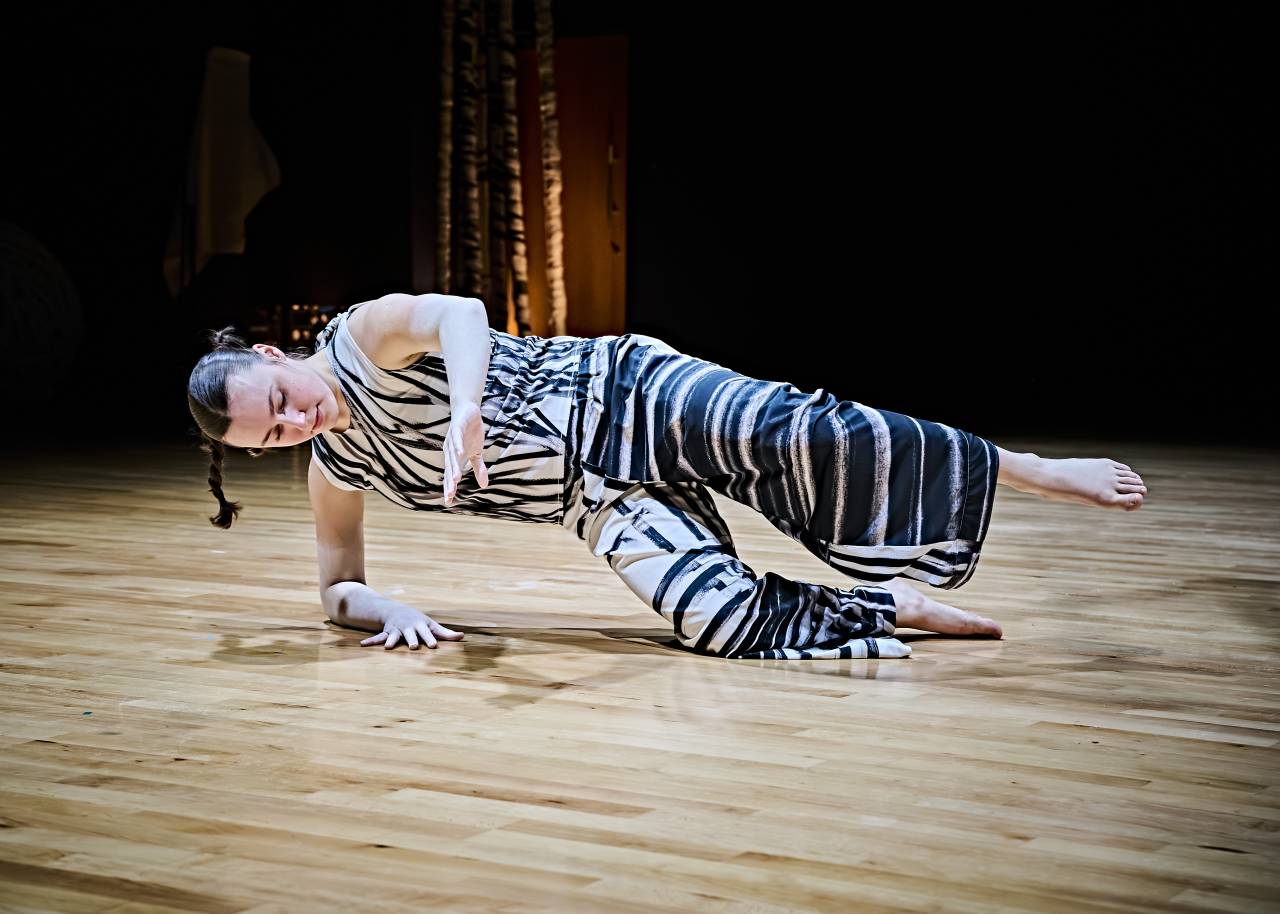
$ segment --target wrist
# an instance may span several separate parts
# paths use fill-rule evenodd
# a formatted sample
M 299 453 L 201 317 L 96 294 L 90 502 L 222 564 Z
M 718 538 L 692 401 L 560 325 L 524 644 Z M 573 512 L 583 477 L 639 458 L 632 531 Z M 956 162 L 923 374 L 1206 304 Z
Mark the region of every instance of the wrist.
M 381 631 L 389 608 L 386 598 L 362 582 L 356 581 L 341 581 L 330 585 L 322 595 L 322 605 L 328 617 L 337 625 L 368 631 Z

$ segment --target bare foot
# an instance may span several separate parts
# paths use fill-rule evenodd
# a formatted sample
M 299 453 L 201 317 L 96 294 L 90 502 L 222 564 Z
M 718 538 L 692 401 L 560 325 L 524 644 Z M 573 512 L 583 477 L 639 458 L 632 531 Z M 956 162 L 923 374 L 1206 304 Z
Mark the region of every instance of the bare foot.
M 985 634 L 1002 639 L 1002 627 L 994 620 L 936 601 L 905 582 L 895 579 L 881 585 L 893 594 L 896 607 L 897 626 L 950 634 Z
M 1020 480 L 1017 489 L 1054 500 L 1068 501 L 1087 505 L 1136 510 L 1142 506 L 1148 490 L 1140 476 L 1126 465 L 1108 458 L 1078 458 L 1054 459 L 1037 457 L 1036 461 L 1025 479 Z

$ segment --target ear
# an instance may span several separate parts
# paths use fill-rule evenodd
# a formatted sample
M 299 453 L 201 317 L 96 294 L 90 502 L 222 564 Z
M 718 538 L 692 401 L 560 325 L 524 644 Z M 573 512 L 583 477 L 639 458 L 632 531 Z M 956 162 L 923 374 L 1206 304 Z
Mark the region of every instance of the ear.
M 251 348 L 255 351 L 275 359 L 284 359 L 284 353 L 276 347 L 262 343 L 255 343 Z

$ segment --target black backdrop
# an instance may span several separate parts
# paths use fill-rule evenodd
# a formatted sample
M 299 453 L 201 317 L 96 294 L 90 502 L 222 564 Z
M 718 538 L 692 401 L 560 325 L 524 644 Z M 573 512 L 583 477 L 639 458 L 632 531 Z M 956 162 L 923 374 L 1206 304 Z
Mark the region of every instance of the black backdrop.
M 1275 81 L 1253 39 L 1262 26 L 1238 12 L 1161 4 L 943 13 L 908 10 L 839 19 L 825 6 L 769 14 L 690 12 L 690 4 L 557 3 L 561 34 L 629 34 L 628 329 L 660 336 L 682 349 L 747 373 L 957 425 L 974 432 L 1275 445 L 1265 322 L 1274 303 L 1274 148 L 1263 141 L 1276 115 L 1266 87 Z M 435 5 L 394 2 L 340 6 L 219 4 L 200 21 L 177 21 L 171 6 L 126 14 L 61 2 L 26 13 L 6 38 L 4 112 L 10 155 L 0 195 L 0 216 L 36 236 L 69 271 L 84 309 L 87 334 L 71 372 L 8 381 L 12 429 L 26 439 L 117 440 L 186 435 L 184 379 L 200 349 L 197 331 L 229 313 L 228 298 L 300 294 L 319 286 L 352 301 L 384 291 L 409 291 L 415 157 L 434 156 Z M 220 43 L 254 53 L 254 115 L 281 163 L 285 183 L 254 212 L 246 262 L 174 303 L 161 279 L 161 260 L 184 170 L 206 49 Z

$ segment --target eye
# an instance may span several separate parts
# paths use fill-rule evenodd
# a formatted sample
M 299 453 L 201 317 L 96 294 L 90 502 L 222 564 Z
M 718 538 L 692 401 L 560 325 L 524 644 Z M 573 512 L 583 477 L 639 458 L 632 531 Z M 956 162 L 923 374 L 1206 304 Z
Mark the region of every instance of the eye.
M 283 410 L 287 401 L 287 397 L 282 391 L 279 410 Z M 275 440 L 277 442 L 281 441 L 282 431 L 282 426 L 277 426 L 277 434 Z

